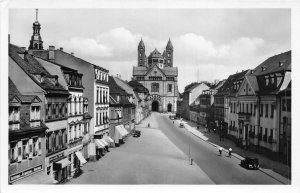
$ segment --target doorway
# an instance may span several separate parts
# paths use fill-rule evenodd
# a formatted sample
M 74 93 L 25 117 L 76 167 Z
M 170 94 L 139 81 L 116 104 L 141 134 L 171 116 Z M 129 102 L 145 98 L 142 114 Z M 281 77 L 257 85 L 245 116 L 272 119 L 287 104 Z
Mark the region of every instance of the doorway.
M 168 104 L 167 108 L 168 110 L 168 112 L 172 112 L 172 104 Z
M 159 106 L 159 102 L 157 101 L 153 101 L 152 104 L 152 111 L 157 112 L 158 112 Z

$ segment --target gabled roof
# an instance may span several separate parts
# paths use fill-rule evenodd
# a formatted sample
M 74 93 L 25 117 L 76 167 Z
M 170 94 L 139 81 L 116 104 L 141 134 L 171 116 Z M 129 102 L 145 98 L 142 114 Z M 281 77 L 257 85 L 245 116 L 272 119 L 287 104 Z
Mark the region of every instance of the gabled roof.
M 67 94 L 69 94 L 67 90 L 58 82 L 55 82 L 54 79 L 58 77 L 55 75 L 51 75 L 33 56 L 29 54 L 25 51 L 18 47 L 14 45 L 10 44 L 9 47 L 9 55 L 24 71 L 33 81 L 48 93 Z M 43 81 L 41 81 L 41 77 L 43 77 Z
M 258 76 L 272 73 L 285 70 L 287 71 L 291 71 L 291 51 L 288 51 L 277 55 L 275 55 L 269 58 L 256 67 L 253 71 L 252 75 Z M 264 70 L 261 69 L 265 68 L 264 69 Z
M 230 75 L 226 80 L 222 87 L 219 88 L 217 93 L 215 94 L 218 95 L 233 95 L 237 93 L 238 91 L 233 88 L 233 83 L 236 81 L 243 79 L 246 74 L 249 71 L 247 70 L 234 74 Z
M 116 82 L 112 76 L 109 76 L 109 91 L 110 95 L 116 94 L 117 95 L 128 95 L 125 91 L 125 90 L 120 87 Z

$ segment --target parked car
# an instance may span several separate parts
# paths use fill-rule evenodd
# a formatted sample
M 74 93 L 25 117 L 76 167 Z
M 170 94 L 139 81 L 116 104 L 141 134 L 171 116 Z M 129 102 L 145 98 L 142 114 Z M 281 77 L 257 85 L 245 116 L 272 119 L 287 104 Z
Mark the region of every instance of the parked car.
M 182 123 L 180 123 L 179 126 L 180 128 L 184 128 L 184 124 Z
M 257 158 L 251 157 L 247 157 L 243 160 L 241 160 L 241 166 L 248 169 L 258 169 L 259 165 L 259 159 Z
M 134 130 L 133 133 L 133 137 L 140 137 L 141 133 L 141 131 L 139 130 Z

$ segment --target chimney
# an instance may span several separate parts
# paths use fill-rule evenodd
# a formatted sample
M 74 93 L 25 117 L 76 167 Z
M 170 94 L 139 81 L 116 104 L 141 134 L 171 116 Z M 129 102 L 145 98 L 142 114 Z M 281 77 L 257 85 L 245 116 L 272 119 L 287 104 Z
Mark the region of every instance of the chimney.
M 48 58 L 50 61 L 54 61 L 55 59 L 54 53 L 55 47 L 56 46 L 49 46 L 49 51 Z
M 74 54 L 74 52 L 69 53 L 73 56 Z
M 60 51 L 63 51 L 63 47 L 60 47 Z

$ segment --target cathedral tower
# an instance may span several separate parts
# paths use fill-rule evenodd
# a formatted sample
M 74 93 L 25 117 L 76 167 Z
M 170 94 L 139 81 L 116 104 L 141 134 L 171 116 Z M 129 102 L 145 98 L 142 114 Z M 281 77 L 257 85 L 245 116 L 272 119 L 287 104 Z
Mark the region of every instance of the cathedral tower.
M 138 66 L 146 66 L 146 58 L 147 58 L 145 54 L 145 46 L 143 40 L 141 39 L 138 46 Z
M 41 27 L 40 23 L 38 21 L 38 9 L 36 9 L 36 20 L 33 24 L 33 35 L 31 37 L 30 44 L 28 49 L 35 50 L 43 50 L 43 43 L 42 39 L 40 35 L 40 31 Z
M 166 47 L 166 57 L 165 55 L 166 61 L 166 66 L 173 67 L 173 47 L 171 42 L 170 39 L 169 40 Z

